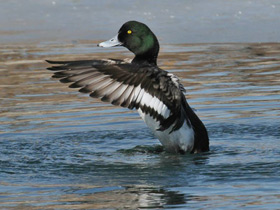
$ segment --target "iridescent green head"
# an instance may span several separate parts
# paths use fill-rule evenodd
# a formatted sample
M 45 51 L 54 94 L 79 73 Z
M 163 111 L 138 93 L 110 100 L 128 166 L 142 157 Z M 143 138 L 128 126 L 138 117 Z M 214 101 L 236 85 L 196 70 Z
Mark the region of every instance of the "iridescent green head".
M 157 39 L 153 32 L 145 24 L 135 21 L 129 21 L 124 24 L 120 29 L 117 35 L 111 39 L 105 42 L 100 43 L 98 46 L 104 47 L 123 46 L 125 47 L 135 54 L 135 57 L 132 62 L 134 63 L 143 64 L 143 63 L 148 64 L 156 65 L 157 58 L 159 50 L 159 44 Z

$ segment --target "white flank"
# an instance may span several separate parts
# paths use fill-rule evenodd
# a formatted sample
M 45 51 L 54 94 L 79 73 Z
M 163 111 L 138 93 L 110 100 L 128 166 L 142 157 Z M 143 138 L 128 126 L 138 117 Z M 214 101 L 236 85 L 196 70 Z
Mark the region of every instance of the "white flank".
M 193 148 L 194 144 L 194 132 L 192 128 L 188 126 L 186 122 L 184 122 L 183 126 L 179 129 L 169 134 L 173 126 L 173 125 L 169 128 L 166 130 L 162 131 L 158 131 L 159 126 L 159 122 L 154 119 L 148 114 L 143 113 L 141 109 L 137 109 L 141 117 L 154 134 L 159 140 L 164 147 L 165 147 L 167 151 L 174 152 L 179 152 L 179 150 L 181 150 L 187 152 L 191 152 Z

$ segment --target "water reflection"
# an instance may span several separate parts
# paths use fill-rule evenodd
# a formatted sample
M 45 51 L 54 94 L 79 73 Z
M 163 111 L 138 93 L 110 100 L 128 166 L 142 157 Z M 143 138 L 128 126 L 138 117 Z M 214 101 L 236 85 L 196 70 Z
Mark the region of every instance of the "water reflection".
M 76 209 L 127 209 L 150 208 L 163 208 L 167 206 L 171 207 L 172 206 L 185 204 L 194 199 L 198 199 L 197 196 L 186 196 L 185 194 L 155 186 L 148 186 L 144 185 L 134 186 L 126 186 L 122 187 L 118 186 L 108 187 L 102 187 L 87 185 L 34 185 L 30 186 L 10 185 L 1 182 L 2 187 L 7 190 L 5 193 L 1 193 L 1 206 L 5 208 L 17 207 L 17 209 L 27 209 L 25 208 L 34 209 L 32 208 L 55 209 L 67 208 Z M 10 193 L 17 190 L 18 194 Z

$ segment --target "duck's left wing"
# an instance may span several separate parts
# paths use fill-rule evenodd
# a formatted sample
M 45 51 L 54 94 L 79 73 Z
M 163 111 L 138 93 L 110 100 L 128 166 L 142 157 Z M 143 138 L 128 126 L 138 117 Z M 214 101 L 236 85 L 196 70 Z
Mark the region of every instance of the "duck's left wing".
M 183 87 L 173 75 L 162 70 L 156 66 L 141 66 L 128 63 L 123 63 L 117 60 L 110 61 L 96 60 L 85 60 L 81 61 L 46 61 L 52 64 L 60 64 L 47 69 L 54 71 L 53 78 L 59 78 L 61 83 L 73 83 L 68 87 L 73 88 L 80 88 L 79 92 L 89 93 L 91 97 L 99 98 L 103 101 L 131 109 L 135 108 L 137 109 L 141 108 L 144 113 L 148 114 L 160 122 L 160 126 L 159 130 L 164 130 L 173 125 L 171 132 L 180 128 L 184 122 L 185 118 L 184 110 L 181 106 L 181 100 L 186 100 L 182 93 Z

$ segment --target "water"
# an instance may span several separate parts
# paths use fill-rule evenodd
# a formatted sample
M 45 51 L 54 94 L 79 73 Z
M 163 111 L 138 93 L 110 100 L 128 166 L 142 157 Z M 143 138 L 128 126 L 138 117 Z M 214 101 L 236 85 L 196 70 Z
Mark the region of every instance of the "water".
M 228 1 L 214 0 L 210 2 L 194 1 L 149 1 L 136 0 L 132 2 L 110 0 L 101 2 L 85 0 L 77 1 L 29 0 L 23 1 L 13 0 L 0 3 L 0 199 L 0 209 L 207 209 L 279 209 L 280 203 L 280 149 L 279 145 L 280 135 L 280 78 L 279 1 L 269 0 L 244 0 Z M 143 21 L 151 27 L 160 40 L 161 50 L 158 63 L 160 67 L 179 76 L 187 91 L 186 97 L 206 126 L 210 137 L 210 152 L 191 155 L 179 155 L 166 153 L 135 111 L 113 106 L 88 97 L 52 79 L 45 59 L 64 60 L 115 58 L 132 58 L 131 53 L 121 48 L 106 49 L 96 48 L 97 43 L 114 35 L 122 23 L 132 19 Z
M 153 30 L 161 42 L 176 44 L 187 43 L 247 42 L 265 42 L 280 41 L 279 33 L 280 27 L 279 15 L 280 13 L 280 2 L 277 0 L 236 0 L 232 1 L 216 0 L 206 1 L 178 0 L 170 2 L 169 0 L 156 0 L 150 1 L 144 0 L 136 0 L 132 1 L 122 0 L 114 1 L 116 0 L 97 1 L 87 0 L 27 0 L 23 1 L 19 0 L 2 1 L 0 3 L 0 43 L 11 43 L 52 41 L 91 40 L 101 40 L 108 39 L 114 36 L 122 24 L 129 20 L 137 20 L 148 24 Z
M 211 145 L 208 153 L 192 155 L 178 155 L 166 153 L 141 120 L 136 112 L 106 104 L 70 89 L 50 78 L 51 73 L 44 69 L 48 66 L 43 60 L 47 58 L 60 60 L 111 57 L 118 58 L 132 56 L 125 49 L 117 49 L 102 51 L 96 48 L 89 49 L 92 43 L 78 42 L 71 45 L 54 43 L 21 46 L 5 45 L 1 46 L 1 73 L 0 82 L 1 86 L 0 141 L 0 203 L 3 208 L 32 209 L 123 209 L 150 208 L 183 209 L 187 208 L 210 209 L 235 209 L 240 208 L 275 209 L 279 208 L 280 192 L 279 188 L 280 154 L 279 141 L 280 69 L 280 44 L 197 44 L 163 45 L 159 60 L 159 66 L 179 76 L 186 88 L 188 101 L 204 122 L 209 132 Z M 81 54 L 75 49 L 81 49 Z

